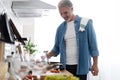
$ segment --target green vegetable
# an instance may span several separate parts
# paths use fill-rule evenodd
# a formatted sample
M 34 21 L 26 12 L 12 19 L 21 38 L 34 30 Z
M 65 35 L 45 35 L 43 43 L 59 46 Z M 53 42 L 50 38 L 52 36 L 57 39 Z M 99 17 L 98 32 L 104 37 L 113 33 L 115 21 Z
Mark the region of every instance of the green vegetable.
M 64 75 L 48 75 L 50 76 L 47 76 L 46 75 L 45 80 L 78 80 L 80 79 L 74 76 Z

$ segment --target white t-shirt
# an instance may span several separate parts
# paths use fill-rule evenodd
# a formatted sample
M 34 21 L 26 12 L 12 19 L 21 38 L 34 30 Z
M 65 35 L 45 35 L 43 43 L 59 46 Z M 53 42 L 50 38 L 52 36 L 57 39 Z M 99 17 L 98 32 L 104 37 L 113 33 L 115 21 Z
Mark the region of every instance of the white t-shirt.
M 72 22 L 68 22 L 67 25 L 65 36 L 64 39 L 65 37 L 66 47 L 66 64 L 70 65 L 74 65 L 78 63 L 78 58 L 77 45 L 76 39 L 75 28 L 74 21 L 70 21 Z

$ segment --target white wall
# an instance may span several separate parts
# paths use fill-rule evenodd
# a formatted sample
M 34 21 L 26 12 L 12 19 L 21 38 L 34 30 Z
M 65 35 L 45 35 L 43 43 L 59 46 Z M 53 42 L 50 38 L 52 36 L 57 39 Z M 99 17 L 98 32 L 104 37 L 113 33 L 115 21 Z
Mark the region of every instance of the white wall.
M 119 47 L 120 43 L 120 35 L 119 37 L 120 31 L 120 0 L 71 0 L 74 4 L 74 13 L 84 17 L 88 17 L 93 19 L 93 22 L 97 37 L 99 50 L 100 54 L 99 59 L 99 66 L 101 75 L 103 79 L 101 80 L 120 80 L 119 71 L 120 73 L 120 65 L 119 61 L 120 59 L 119 57 L 120 51 Z M 49 16 L 44 16 L 38 19 L 38 17 L 35 21 L 35 25 L 36 29 L 35 34 L 35 40 L 38 46 L 40 52 L 42 53 L 43 50 L 49 50 L 53 47 L 55 34 L 56 29 L 60 23 L 61 23 L 62 19 L 59 14 L 57 10 L 55 10 L 50 12 Z M 43 0 L 54 5 L 57 5 L 57 2 L 60 0 L 51 0 L 53 1 L 47 0 Z M 55 58 L 54 60 L 56 60 Z
M 34 40 L 35 38 L 35 42 L 37 45 L 38 49 L 40 53 L 43 53 L 44 50 L 49 50 L 49 52 L 52 48 L 54 43 L 54 39 L 56 31 L 57 26 L 59 25 L 62 20 L 59 20 L 62 18 L 56 14 L 58 12 L 54 10 L 52 11 L 54 12 L 50 11 L 49 14 L 50 12 L 49 16 L 44 16 L 40 18 L 36 18 L 35 21 L 35 36 Z M 59 61 L 59 59 L 57 58 L 54 59 L 57 61 Z
M 34 18 L 20 18 L 21 22 L 22 20 L 23 26 L 23 33 L 22 37 L 26 37 L 29 41 L 29 38 L 33 43 L 34 41 L 34 31 L 35 33 L 34 28 L 35 30 L 34 25 Z

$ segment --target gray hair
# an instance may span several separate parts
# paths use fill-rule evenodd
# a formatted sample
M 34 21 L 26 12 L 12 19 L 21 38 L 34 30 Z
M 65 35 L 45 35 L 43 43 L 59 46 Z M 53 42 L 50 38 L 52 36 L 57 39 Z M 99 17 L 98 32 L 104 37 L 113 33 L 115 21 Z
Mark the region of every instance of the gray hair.
M 58 7 L 64 7 L 65 6 L 66 7 L 73 8 L 73 5 L 71 1 L 69 0 L 62 0 L 58 3 Z

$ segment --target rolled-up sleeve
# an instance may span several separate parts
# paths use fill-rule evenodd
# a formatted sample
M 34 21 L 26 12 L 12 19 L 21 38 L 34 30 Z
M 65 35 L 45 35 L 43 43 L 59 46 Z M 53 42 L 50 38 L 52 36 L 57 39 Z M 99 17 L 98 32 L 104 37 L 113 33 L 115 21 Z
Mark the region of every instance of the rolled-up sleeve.
M 99 53 L 97 43 L 96 35 L 93 25 L 92 20 L 89 20 L 86 28 L 87 28 L 88 38 L 88 42 L 89 46 L 90 54 L 92 57 L 97 56 L 99 56 Z
M 55 41 L 54 46 L 52 50 L 55 54 L 55 56 L 59 55 L 59 33 L 57 32 L 59 32 L 57 28 L 56 36 L 55 37 Z

